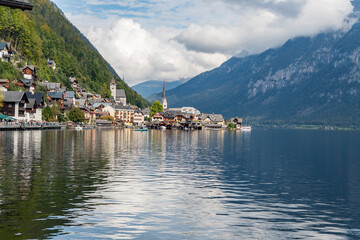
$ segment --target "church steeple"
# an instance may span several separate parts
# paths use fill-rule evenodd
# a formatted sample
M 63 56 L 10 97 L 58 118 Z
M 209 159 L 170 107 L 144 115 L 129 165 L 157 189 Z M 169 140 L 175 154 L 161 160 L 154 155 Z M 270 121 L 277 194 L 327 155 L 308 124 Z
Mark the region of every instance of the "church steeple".
M 167 108 L 166 92 L 165 89 L 165 82 L 164 80 L 163 89 L 161 104 L 163 105 L 163 110 L 166 110 Z

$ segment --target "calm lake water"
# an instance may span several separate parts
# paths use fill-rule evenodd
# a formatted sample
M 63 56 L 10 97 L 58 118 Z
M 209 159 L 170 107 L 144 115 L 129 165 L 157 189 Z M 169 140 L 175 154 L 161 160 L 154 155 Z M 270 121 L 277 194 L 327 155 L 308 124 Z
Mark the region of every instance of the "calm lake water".
M 282 130 L 255 130 L 249 133 L 204 130 L 199 132 L 167 131 L 134 132 L 130 130 L 96 129 L 75 132 L 70 130 L 22 132 L 0 132 L 0 239 L 7 239 L 307 239 L 360 239 L 360 132 Z

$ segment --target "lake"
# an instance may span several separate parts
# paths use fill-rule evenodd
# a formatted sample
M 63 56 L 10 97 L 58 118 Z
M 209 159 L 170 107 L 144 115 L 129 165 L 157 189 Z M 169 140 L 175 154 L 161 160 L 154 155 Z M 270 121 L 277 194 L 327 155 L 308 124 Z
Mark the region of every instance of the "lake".
M 16 132 L 0 132 L 0 233 L 1 239 L 299 239 L 360 239 L 360 132 L 288 130 L 254 130 L 250 133 L 222 131 L 163 131 L 135 132 L 128 129 L 95 129 L 80 131 L 65 130 Z

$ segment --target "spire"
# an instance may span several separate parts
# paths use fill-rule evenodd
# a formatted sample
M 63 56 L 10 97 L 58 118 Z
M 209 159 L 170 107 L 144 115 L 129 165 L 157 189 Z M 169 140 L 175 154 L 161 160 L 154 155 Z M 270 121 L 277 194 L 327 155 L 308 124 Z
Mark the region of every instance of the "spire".
M 163 105 L 163 109 L 166 110 L 167 108 L 166 92 L 165 89 L 165 80 L 163 86 L 163 91 L 162 95 L 161 104 Z
M 165 81 L 164 80 L 163 87 L 162 99 L 166 99 L 165 85 Z

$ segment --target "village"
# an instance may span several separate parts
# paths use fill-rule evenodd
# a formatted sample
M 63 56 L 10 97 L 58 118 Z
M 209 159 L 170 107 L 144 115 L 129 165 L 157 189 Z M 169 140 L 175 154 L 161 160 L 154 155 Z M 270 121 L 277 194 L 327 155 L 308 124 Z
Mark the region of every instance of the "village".
M 50 82 L 38 78 L 35 65 L 28 65 L 18 70 L 21 71 L 23 78 L 19 79 L 0 79 L 0 92 L 2 96 L 3 107 L 0 110 L 0 129 L 11 129 L 17 127 L 20 129 L 34 129 L 46 126 L 49 128 L 56 128 L 65 124 L 69 127 L 82 126 L 86 126 L 91 128 L 97 126 L 114 126 L 131 128 L 152 129 L 170 129 L 193 130 L 212 129 L 219 130 L 223 129 L 246 130 L 252 129 L 248 127 L 246 128 L 242 127 L 243 118 L 231 118 L 227 122 L 221 114 L 210 114 L 202 113 L 193 107 L 169 108 L 166 100 L 165 83 L 164 84 L 161 103 L 156 100 L 152 108 L 141 109 L 128 103 L 125 91 L 124 89 L 117 89 L 117 85 L 114 79 L 110 81 L 109 85 L 112 98 L 103 98 L 100 94 L 96 94 L 89 92 L 84 88 L 79 85 L 79 81 L 74 77 L 69 77 L 72 89 L 68 89 L 60 83 L 56 82 Z M 1 61 L 11 62 L 15 64 L 13 57 L 15 53 L 11 48 L 11 44 L 6 42 L 0 42 L 0 57 Z M 54 108 L 58 111 L 50 123 L 46 118 L 45 109 Z M 80 121 L 71 119 L 68 113 L 72 111 L 82 112 L 83 117 Z M 57 67 L 54 60 L 48 59 L 47 66 L 55 71 Z M 21 90 L 17 91 L 9 91 L 10 83 L 14 84 Z M 37 86 L 40 86 L 46 92 L 36 92 Z M 154 112 L 154 105 L 161 105 L 158 111 Z M 53 122 L 61 123 L 63 124 L 57 124 Z

